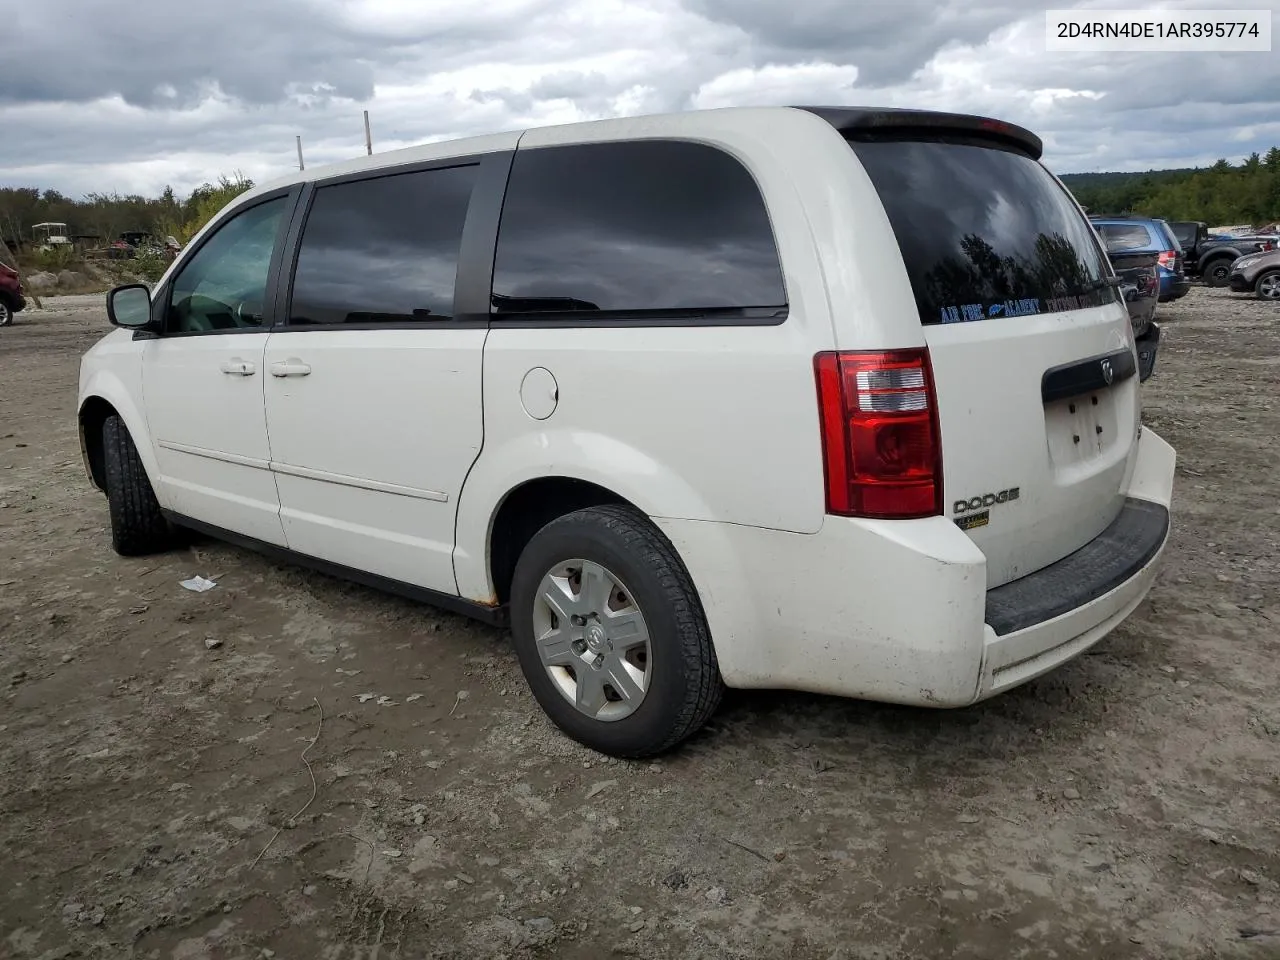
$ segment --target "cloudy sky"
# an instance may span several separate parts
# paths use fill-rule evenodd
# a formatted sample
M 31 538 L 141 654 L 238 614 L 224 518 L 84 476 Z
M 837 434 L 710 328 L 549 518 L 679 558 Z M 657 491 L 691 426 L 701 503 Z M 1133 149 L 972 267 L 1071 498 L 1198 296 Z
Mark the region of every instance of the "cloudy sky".
M 1046 141 L 1046 160 L 1059 172 L 1136 169 L 1203 164 L 1280 144 L 1280 55 L 1273 53 L 1046 53 L 1045 8 L 1243 8 L 1276 10 L 1280 0 L 1138 0 L 978 2 L 943 0 L 494 0 L 474 7 L 448 0 L 0 0 L 0 186 L 39 186 L 77 195 L 91 191 L 156 193 L 168 182 L 181 191 L 236 168 L 259 181 L 296 169 L 295 135 L 301 134 L 308 166 L 363 153 L 362 109 L 370 109 L 376 150 L 478 133 L 610 116 L 718 106 L 799 103 L 925 106 L 997 116 L 1029 126 Z

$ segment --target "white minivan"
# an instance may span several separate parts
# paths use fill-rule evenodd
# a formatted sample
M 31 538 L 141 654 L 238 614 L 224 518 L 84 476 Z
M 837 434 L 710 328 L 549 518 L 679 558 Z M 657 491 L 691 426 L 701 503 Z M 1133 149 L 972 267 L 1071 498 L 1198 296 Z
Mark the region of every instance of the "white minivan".
M 746 108 L 600 121 L 436 143 L 298 173 L 238 197 L 192 240 L 157 285 L 117 287 L 107 299 L 114 330 L 83 357 L 77 410 L 87 471 L 108 499 L 114 547 L 126 556 L 164 549 L 186 527 L 510 627 L 525 676 L 541 706 L 566 734 L 608 755 L 638 757 L 666 751 L 697 730 L 717 707 L 723 688 L 786 688 L 930 707 L 967 706 L 1043 673 L 1088 649 L 1135 609 L 1151 587 L 1168 534 L 1175 451 L 1142 424 L 1134 338 L 1114 274 L 1082 210 L 1040 162 L 1041 142 L 1024 128 L 984 118 L 924 111 L 851 108 Z

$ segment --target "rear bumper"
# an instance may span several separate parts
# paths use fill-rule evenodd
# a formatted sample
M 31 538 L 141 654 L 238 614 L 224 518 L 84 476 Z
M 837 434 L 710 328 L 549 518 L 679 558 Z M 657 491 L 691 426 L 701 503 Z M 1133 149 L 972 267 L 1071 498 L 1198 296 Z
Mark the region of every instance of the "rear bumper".
M 3 297 L 9 305 L 12 312 L 17 313 L 22 311 L 27 304 L 25 297 L 20 293 L 5 291 L 0 291 L 0 297 Z
M 1158 503 L 1130 498 L 1116 520 L 1097 538 L 1074 553 L 1036 573 L 987 592 L 986 608 L 987 639 L 980 696 L 988 696 L 1037 676 L 1080 653 L 1109 632 L 1137 606 L 1149 590 L 1170 530 L 1168 507 Z
M 1144 428 L 1123 511 L 1110 529 L 1076 553 L 1019 581 L 987 591 L 985 558 L 975 544 L 946 517 L 912 521 L 866 521 L 829 518 L 818 534 L 804 535 L 724 524 L 655 518 L 688 565 L 706 612 L 724 680 L 731 687 L 793 689 L 890 702 L 939 707 L 962 707 L 1034 678 L 1082 653 L 1112 630 L 1140 604 L 1155 579 L 1168 535 L 1175 453 L 1159 436 Z
M 1159 298 L 1159 302 L 1167 302 L 1178 299 L 1186 295 L 1190 289 L 1191 283 L 1185 276 L 1169 274 L 1161 278 Z

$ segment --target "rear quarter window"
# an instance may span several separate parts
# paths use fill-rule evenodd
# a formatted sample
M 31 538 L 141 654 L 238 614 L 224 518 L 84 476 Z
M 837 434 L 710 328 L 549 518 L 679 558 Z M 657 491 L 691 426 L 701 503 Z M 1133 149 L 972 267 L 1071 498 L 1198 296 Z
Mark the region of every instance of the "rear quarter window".
M 1181 245 L 1173 230 L 1167 222 L 1163 221 L 1155 221 L 1156 225 L 1164 241 L 1168 248 L 1175 251 L 1180 250 Z
M 786 296 L 777 248 L 763 198 L 750 172 L 735 158 L 709 145 L 679 141 L 632 141 L 532 148 L 518 151 L 510 174 L 496 245 L 492 307 L 496 316 L 568 314 L 574 319 L 735 317 L 775 322 L 785 316 Z
M 871 139 L 851 141 L 851 146 L 872 180 L 890 221 L 913 288 L 921 322 L 927 325 L 1076 310 L 1117 301 L 1117 292 L 1105 282 L 1104 255 L 1087 221 L 1057 181 L 1034 159 L 1012 151 L 967 143 Z

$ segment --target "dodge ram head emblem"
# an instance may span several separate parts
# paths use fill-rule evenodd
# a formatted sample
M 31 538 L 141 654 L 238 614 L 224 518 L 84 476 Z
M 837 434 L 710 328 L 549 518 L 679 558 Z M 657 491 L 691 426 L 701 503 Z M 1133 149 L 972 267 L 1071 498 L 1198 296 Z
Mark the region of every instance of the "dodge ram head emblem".
M 1106 385 L 1112 385 L 1114 378 L 1114 370 L 1110 359 L 1102 359 L 1100 364 L 1102 376 Z

